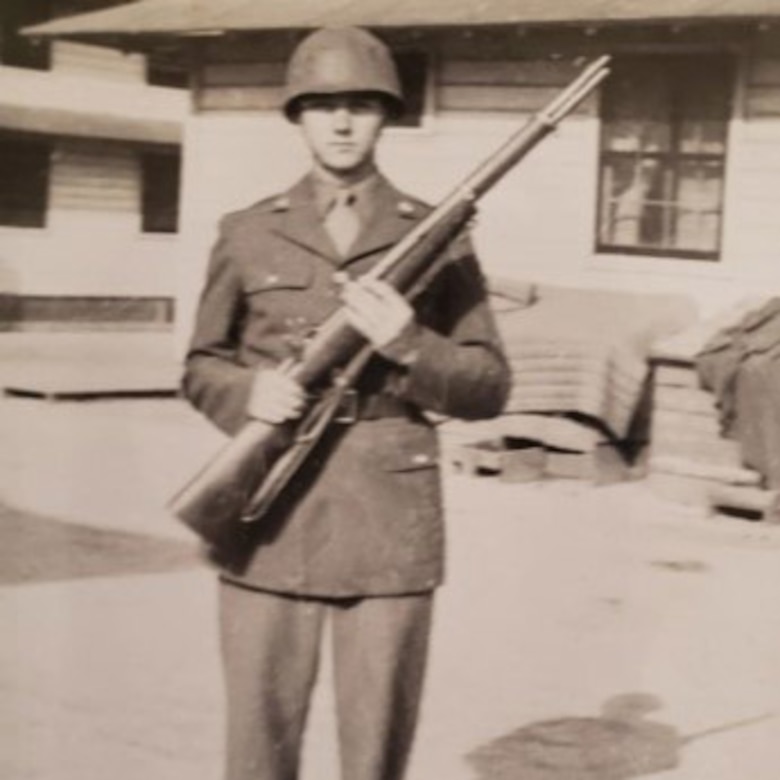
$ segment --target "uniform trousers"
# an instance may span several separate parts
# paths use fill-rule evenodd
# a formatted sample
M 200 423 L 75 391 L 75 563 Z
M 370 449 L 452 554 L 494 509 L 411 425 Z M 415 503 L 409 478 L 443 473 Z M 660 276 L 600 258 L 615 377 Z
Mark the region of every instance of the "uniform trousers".
M 317 671 L 325 620 L 330 619 L 333 650 L 335 697 L 342 780 L 400 780 L 404 772 L 415 731 L 428 650 L 434 593 L 393 596 L 329 599 L 290 596 L 249 589 L 226 582 L 220 582 L 220 627 L 227 699 L 227 780 L 297 780 L 303 733 Z

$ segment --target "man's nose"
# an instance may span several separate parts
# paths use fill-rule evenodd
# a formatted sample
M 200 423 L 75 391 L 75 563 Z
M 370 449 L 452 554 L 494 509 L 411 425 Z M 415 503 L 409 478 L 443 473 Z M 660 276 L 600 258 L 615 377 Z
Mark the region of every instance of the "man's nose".
M 352 114 L 348 107 L 344 106 L 337 106 L 333 112 L 333 125 L 336 131 L 342 133 L 350 131 L 352 126 Z

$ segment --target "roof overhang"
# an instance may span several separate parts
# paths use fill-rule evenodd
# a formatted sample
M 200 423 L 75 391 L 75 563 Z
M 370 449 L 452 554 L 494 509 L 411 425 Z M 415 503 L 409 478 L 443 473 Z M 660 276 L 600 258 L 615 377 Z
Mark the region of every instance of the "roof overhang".
M 136 48 L 163 39 L 196 38 L 265 31 L 297 31 L 329 25 L 357 25 L 375 29 L 442 28 L 504 26 L 538 27 L 584 25 L 610 26 L 644 24 L 670 24 L 748 22 L 769 23 L 780 18 L 780 0 L 655 0 L 651 3 L 646 0 L 481 0 L 477 2 L 455 2 L 447 0 L 286 0 L 277 3 L 257 0 L 140 0 L 126 5 L 64 18 L 27 28 L 25 34 L 36 37 L 57 37 Z
M 99 139 L 137 144 L 178 145 L 182 139 L 181 123 L 174 121 L 140 119 L 56 108 L 0 104 L 0 127 L 5 131 L 15 131 L 43 135 L 63 137 Z

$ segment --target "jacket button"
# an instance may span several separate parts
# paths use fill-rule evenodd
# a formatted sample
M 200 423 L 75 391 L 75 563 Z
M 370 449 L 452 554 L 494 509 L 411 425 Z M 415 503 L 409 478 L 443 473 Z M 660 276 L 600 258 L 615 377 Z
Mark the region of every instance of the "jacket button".
M 266 277 L 266 282 L 270 284 L 274 284 L 278 282 L 279 280 L 279 276 L 275 274 L 271 274 Z
M 430 460 L 429 456 L 424 454 L 415 454 L 412 459 L 413 463 L 419 465 L 428 463 Z

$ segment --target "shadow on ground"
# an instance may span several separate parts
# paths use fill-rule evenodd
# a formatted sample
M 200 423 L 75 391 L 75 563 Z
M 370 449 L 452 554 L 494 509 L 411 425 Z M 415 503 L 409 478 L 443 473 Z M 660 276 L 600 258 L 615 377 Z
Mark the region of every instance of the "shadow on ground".
M 680 747 L 683 741 L 672 726 L 644 719 L 647 713 L 659 708 L 660 701 L 650 694 L 632 693 L 611 698 L 605 703 L 598 717 L 566 717 L 529 724 L 478 748 L 468 755 L 469 762 L 476 770 L 480 780 L 510 780 L 521 777 L 525 780 L 626 780 L 678 767 Z
M 476 771 L 479 780 L 603 780 L 628 780 L 655 774 L 676 768 L 681 764 L 682 747 L 694 740 L 756 724 L 775 717 L 773 712 L 745 720 L 720 725 L 695 734 L 681 736 L 673 726 L 646 718 L 647 714 L 661 708 L 663 703 L 656 696 L 646 693 L 628 693 L 607 699 L 600 715 L 592 717 L 565 717 L 528 724 L 479 747 L 467 755 L 467 760 Z
M 196 549 L 192 544 L 140 534 L 102 529 L 59 521 L 0 504 L 0 536 L 3 540 L 0 550 L 0 585 L 24 584 L 84 578 L 156 573 L 185 570 L 200 566 L 201 562 Z

